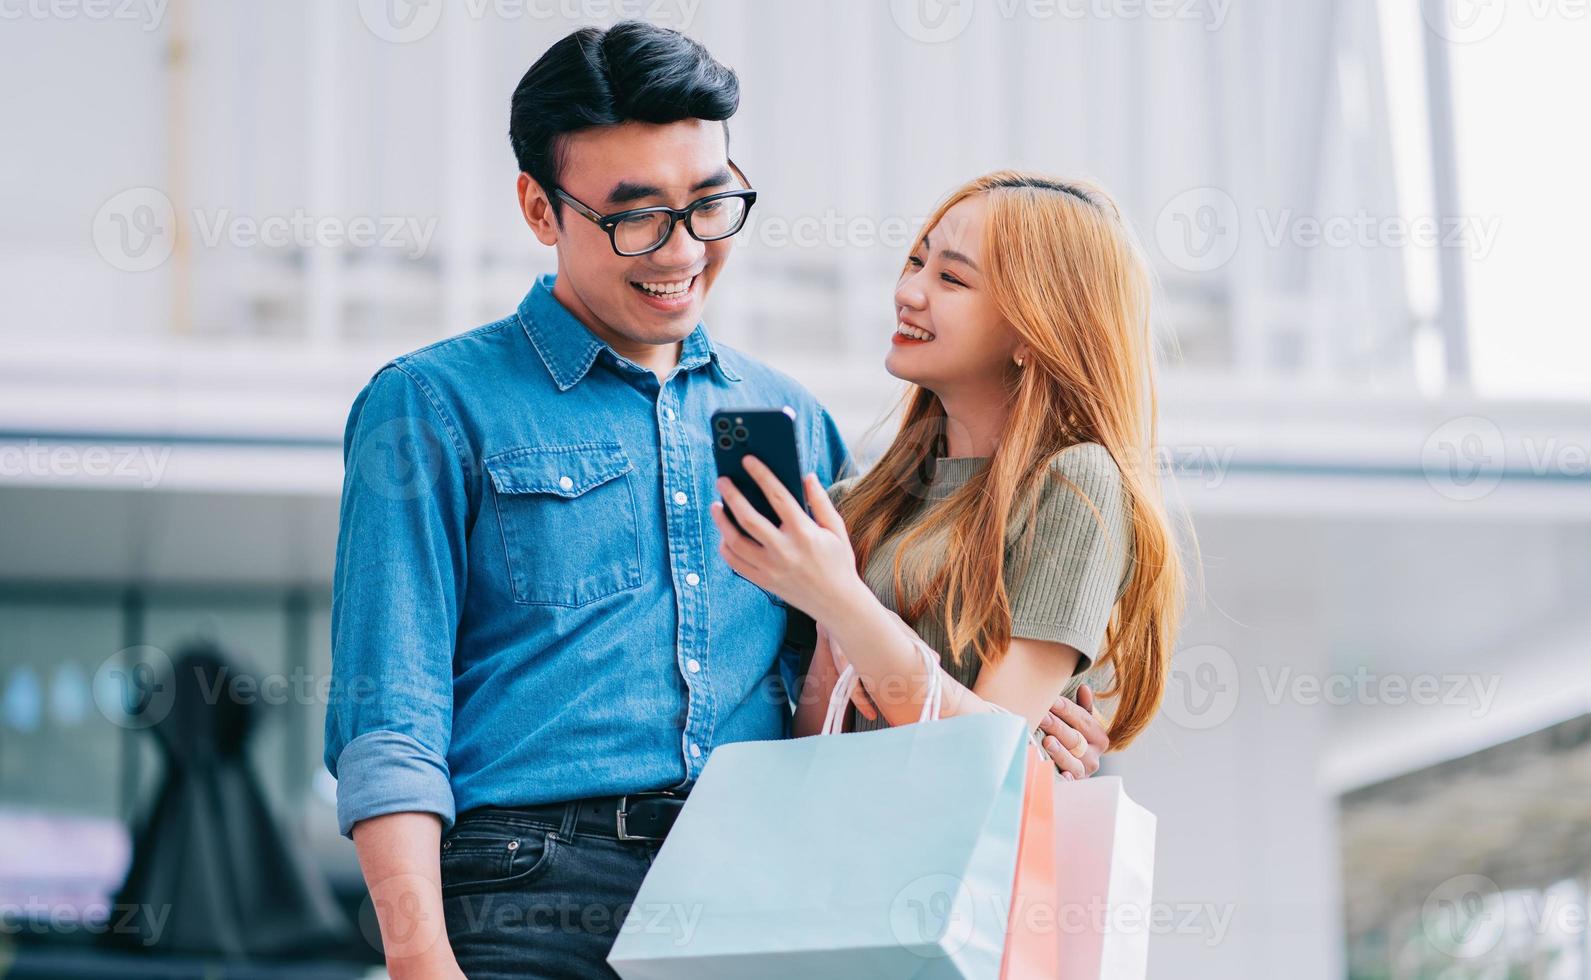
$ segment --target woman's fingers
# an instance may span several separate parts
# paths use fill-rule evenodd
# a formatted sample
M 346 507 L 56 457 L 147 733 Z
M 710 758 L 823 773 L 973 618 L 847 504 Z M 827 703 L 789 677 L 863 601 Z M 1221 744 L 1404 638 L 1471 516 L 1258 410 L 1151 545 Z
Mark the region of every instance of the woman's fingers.
M 863 716 L 870 721 L 876 721 L 878 717 L 877 710 L 862 684 L 858 683 L 852 694 L 852 702 Z
M 729 521 L 722 502 L 714 502 L 710 508 L 710 515 L 719 531 L 721 540 L 720 552 L 737 572 L 761 569 L 756 560 L 762 547 L 740 531 Z
M 1042 744 L 1059 770 L 1075 779 L 1085 778 L 1098 768 L 1097 760 L 1091 769 L 1086 759 L 1090 745 L 1083 735 L 1050 713 L 1041 720 L 1039 728 L 1046 733 Z
M 753 507 L 731 480 L 726 477 L 718 477 L 717 485 L 725 506 L 729 508 L 746 535 L 759 544 L 765 547 L 778 540 L 779 530 Z
M 1092 708 L 1093 702 L 1092 690 L 1084 686 L 1079 688 L 1078 701 L 1062 696 L 1055 701 L 1050 710 L 1050 717 L 1081 734 L 1086 744 L 1078 753 L 1089 775 L 1098 770 L 1102 756 L 1109 749 L 1110 743 L 1106 726 L 1107 722 L 1097 710 Z M 1088 705 L 1081 703 L 1086 700 Z
M 1087 742 L 1084 736 L 1079 732 L 1058 719 L 1054 714 L 1047 714 L 1041 721 L 1039 726 L 1046 734 L 1055 738 L 1072 755 L 1080 759 L 1087 747 Z
M 1090 743 L 1101 749 L 1108 748 L 1109 741 L 1104 718 L 1095 710 L 1090 710 L 1079 702 L 1063 695 L 1057 698 L 1051 709 L 1052 714 L 1084 735 Z M 1084 688 L 1079 692 L 1088 690 Z
M 762 491 L 780 519 L 781 523 L 788 524 L 807 517 L 799 504 L 769 468 L 754 456 L 747 455 L 743 460 L 744 468 Z
M 1086 774 L 1080 760 L 1063 746 L 1057 737 L 1053 735 L 1046 735 L 1043 740 L 1042 746 L 1063 778 L 1076 779 L 1086 778 Z
M 722 544 L 727 548 L 737 554 L 760 548 L 759 544 L 742 532 L 743 531 L 727 518 L 724 501 L 714 501 L 709 508 L 710 517 L 719 531 Z
M 843 540 L 848 540 L 845 524 L 828 494 L 815 474 L 807 474 L 802 481 L 813 519 L 819 526 L 836 534 Z
M 719 547 L 719 554 L 731 570 L 743 577 L 750 578 L 761 574 L 744 559 L 738 555 L 727 545 L 721 543 Z
M 1083 684 L 1079 686 L 1077 693 L 1077 703 L 1086 711 L 1092 713 L 1095 711 L 1095 700 L 1094 693 L 1088 684 Z
M 1109 719 L 1096 707 L 1096 697 L 1091 687 L 1087 683 L 1079 686 L 1076 697 L 1077 703 L 1098 725 L 1102 737 L 1096 742 L 1091 737 L 1091 743 L 1095 743 L 1102 752 L 1108 750 L 1109 738 L 1103 735 L 1109 724 Z M 1085 729 L 1085 735 L 1090 734 Z
M 1087 715 L 1093 718 L 1102 732 L 1108 727 L 1109 719 L 1104 716 L 1096 705 L 1096 697 L 1091 687 L 1087 683 L 1079 686 L 1075 700 Z M 1104 738 L 1098 743 L 1101 750 L 1108 749 L 1109 743 L 1108 738 Z M 1089 733 L 1085 729 L 1085 735 Z

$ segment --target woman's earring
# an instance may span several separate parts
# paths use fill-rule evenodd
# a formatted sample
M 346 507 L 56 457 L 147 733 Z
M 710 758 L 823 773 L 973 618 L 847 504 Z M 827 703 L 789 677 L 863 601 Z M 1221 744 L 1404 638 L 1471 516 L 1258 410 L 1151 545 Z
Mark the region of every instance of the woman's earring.
M 1021 356 L 1015 359 L 1015 363 L 1018 368 L 1022 368 L 1024 365 L 1024 360 Z

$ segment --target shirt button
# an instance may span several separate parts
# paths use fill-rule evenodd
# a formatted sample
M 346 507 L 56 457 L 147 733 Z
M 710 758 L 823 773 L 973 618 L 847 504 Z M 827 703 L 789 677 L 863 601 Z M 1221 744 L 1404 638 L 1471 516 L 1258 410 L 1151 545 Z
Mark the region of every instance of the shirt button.
M 559 482 L 559 486 L 566 491 L 573 487 L 573 480 L 569 476 L 565 475 L 560 477 Z
M 697 586 L 700 582 L 700 577 L 697 573 L 691 572 L 685 578 L 686 583 L 690 586 Z
M 673 421 L 676 416 L 674 410 L 668 406 L 663 409 L 663 414 L 666 420 Z
M 693 743 L 689 747 L 690 754 L 694 758 L 700 758 L 701 754 L 700 748 L 697 744 Z
M 673 496 L 674 502 L 678 505 L 685 505 L 688 501 L 688 495 L 681 491 L 676 491 Z
M 698 660 L 693 658 L 688 660 L 686 665 L 689 672 L 692 673 L 699 673 L 701 668 Z

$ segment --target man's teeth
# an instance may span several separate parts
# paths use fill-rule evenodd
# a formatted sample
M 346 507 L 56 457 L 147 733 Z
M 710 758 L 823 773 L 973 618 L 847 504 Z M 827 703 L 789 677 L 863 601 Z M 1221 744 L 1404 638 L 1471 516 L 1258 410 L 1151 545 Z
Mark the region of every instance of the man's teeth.
M 934 335 L 928 332 L 912 326 L 902 323 L 897 323 L 896 332 L 911 338 L 921 340 L 932 340 Z
M 639 282 L 635 284 L 650 294 L 658 296 L 676 296 L 687 292 L 691 287 L 694 277 L 675 282 Z

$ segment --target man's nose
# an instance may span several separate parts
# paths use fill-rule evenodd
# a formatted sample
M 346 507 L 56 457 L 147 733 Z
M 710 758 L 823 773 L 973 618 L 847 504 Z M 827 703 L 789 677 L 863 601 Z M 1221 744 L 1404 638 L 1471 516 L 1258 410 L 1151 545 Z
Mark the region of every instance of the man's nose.
M 667 241 L 651 255 L 654 262 L 661 266 L 681 269 L 693 267 L 698 264 L 705 253 L 705 244 L 694 239 L 687 230 L 683 220 L 676 223 Z

